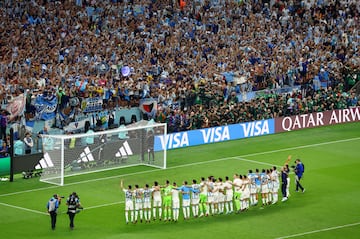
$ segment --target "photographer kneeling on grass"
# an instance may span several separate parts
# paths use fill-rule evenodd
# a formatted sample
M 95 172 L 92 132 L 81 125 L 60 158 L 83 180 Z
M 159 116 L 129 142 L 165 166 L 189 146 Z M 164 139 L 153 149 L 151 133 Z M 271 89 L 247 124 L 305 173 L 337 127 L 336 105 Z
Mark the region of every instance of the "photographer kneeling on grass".
M 69 197 L 67 200 L 67 204 L 68 208 L 67 213 L 69 215 L 70 223 L 70 229 L 73 229 L 74 227 L 74 218 L 76 213 L 79 212 L 79 209 L 83 209 L 80 203 L 80 200 L 76 192 L 73 192 Z

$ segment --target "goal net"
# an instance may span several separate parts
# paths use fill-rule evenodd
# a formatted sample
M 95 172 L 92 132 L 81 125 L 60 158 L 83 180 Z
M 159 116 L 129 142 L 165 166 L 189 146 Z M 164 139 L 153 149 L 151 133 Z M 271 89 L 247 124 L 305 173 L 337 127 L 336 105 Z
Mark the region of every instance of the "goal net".
M 65 185 L 64 178 L 81 174 L 97 172 L 119 168 L 142 165 L 165 169 L 166 167 L 166 147 L 162 146 L 166 135 L 166 124 L 158 123 L 143 120 L 127 126 L 121 126 L 116 129 L 106 130 L 98 132 L 89 131 L 82 134 L 54 135 L 46 135 L 43 139 L 43 157 L 35 168 L 42 169 L 40 181 L 58 185 Z

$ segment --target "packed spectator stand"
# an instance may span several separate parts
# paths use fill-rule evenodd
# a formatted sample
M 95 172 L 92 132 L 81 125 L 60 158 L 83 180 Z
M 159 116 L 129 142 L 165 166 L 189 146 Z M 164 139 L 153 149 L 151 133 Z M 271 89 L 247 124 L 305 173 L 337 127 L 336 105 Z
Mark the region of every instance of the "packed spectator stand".
M 144 117 L 168 123 L 169 132 L 173 132 L 305 113 L 360 106 L 358 82 L 360 78 L 359 37 L 359 1 L 351 0 L 338 1 L 332 0 L 279 1 L 275 0 L 201 0 L 187 1 L 180 6 L 177 0 L 105 0 L 101 1 L 71 0 L 56 1 L 48 0 L 17 1 L 7 0 L 1 2 L 0 10 L 3 20 L 0 26 L 1 41 L 0 80 L 0 94 L 2 106 L 10 103 L 17 96 L 25 92 L 27 96 L 25 117 L 34 118 L 37 113 L 33 102 L 37 95 L 56 96 L 57 101 L 56 114 L 65 115 L 73 111 L 75 116 L 83 114 L 82 102 L 89 98 L 101 98 L 101 110 L 116 110 L 128 107 L 138 107 L 142 99 L 152 98 L 156 103 L 156 109 Z

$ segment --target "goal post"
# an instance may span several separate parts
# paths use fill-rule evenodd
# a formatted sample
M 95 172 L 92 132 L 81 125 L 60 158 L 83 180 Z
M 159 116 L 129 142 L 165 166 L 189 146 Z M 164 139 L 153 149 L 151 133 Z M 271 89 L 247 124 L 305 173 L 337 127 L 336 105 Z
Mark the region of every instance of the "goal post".
M 166 137 L 167 131 L 166 123 L 157 123 L 153 121 L 147 121 L 143 120 L 132 124 L 114 129 L 95 132 L 91 130 L 86 133 L 80 134 L 52 135 L 43 135 L 43 156 L 39 163 L 35 168 L 42 169 L 40 181 L 57 185 L 64 185 L 66 177 L 110 170 L 127 167 L 143 165 L 162 169 L 166 169 L 166 148 L 162 143 Z

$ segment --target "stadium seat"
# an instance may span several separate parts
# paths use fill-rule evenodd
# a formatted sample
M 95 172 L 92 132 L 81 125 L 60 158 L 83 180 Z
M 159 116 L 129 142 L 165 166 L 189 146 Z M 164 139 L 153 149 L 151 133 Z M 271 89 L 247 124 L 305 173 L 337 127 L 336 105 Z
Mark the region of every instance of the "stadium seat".
M 125 117 L 123 116 L 121 116 L 119 121 L 119 125 L 125 125 L 126 124 Z

